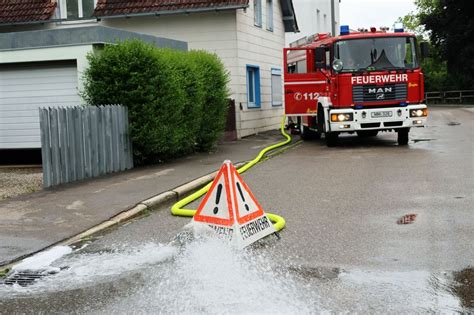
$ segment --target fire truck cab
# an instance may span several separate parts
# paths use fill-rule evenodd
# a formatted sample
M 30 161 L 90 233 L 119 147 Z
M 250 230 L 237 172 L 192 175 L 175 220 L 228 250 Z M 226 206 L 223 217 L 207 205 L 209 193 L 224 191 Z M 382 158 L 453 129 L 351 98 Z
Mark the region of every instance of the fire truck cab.
M 311 37 L 304 46 L 284 48 L 284 77 L 285 111 L 287 115 L 295 119 L 303 139 L 319 138 L 324 134 L 328 146 L 337 146 L 339 134 L 344 132 L 355 133 L 362 137 L 375 136 L 380 131 L 397 131 L 399 145 L 407 145 L 410 127 L 424 127 L 428 113 L 424 100 L 424 82 L 419 60 L 428 54 L 426 43 L 422 43 L 418 47 L 415 35 L 396 27 L 394 32 L 373 29 L 351 32 L 348 26 L 341 26 L 340 36 L 333 36 L 326 34 L 318 34 Z

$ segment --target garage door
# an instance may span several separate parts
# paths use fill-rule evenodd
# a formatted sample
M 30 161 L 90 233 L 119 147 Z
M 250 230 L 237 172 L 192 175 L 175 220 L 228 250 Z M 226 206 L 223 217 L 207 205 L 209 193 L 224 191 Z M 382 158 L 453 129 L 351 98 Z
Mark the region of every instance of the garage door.
M 38 108 L 44 106 L 52 107 L 78 105 L 81 101 L 78 94 L 77 73 L 76 61 L 68 62 L 40 63 L 28 63 L 5 65 L 0 65 L 0 149 L 41 148 Z

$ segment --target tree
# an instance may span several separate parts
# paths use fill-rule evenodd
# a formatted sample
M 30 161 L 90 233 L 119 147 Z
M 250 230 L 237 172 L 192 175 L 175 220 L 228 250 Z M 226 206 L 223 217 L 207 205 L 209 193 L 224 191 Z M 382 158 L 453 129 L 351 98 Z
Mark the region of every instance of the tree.
M 426 30 L 429 31 L 430 41 L 438 55 L 433 57 L 447 61 L 447 68 L 448 76 L 446 84 L 446 88 L 465 89 L 474 89 L 474 62 L 472 59 L 474 55 L 474 2 L 471 0 L 417 0 L 416 4 L 419 10 L 418 16 L 420 24 L 424 25 Z

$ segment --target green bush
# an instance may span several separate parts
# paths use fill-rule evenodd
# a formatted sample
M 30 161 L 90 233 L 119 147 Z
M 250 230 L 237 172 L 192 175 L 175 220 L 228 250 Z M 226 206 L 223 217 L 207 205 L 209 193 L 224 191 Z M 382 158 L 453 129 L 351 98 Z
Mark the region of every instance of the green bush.
M 196 146 L 197 136 L 200 129 L 203 113 L 203 107 L 205 94 L 204 83 L 198 71 L 198 67 L 187 52 L 180 52 L 168 50 L 161 50 L 161 53 L 166 55 L 166 57 L 169 61 L 178 80 L 178 85 L 183 88 L 186 98 L 183 104 L 182 111 L 177 113 L 181 120 L 180 125 L 185 126 L 181 134 L 181 138 L 177 140 L 178 146 L 180 149 L 179 154 L 186 154 L 191 152 Z
M 228 104 L 229 91 L 227 87 L 229 80 L 229 76 L 222 63 L 216 55 L 201 51 L 193 51 L 189 53 L 197 67 L 199 75 L 204 87 L 204 96 L 203 113 L 199 130 L 197 137 L 197 149 L 203 151 L 211 150 L 222 135 L 225 127 Z
M 100 52 L 88 55 L 89 67 L 84 73 L 84 86 L 83 97 L 90 104 L 121 104 L 128 107 L 130 120 L 130 130 L 133 146 L 135 164 L 139 165 L 159 162 L 192 152 L 196 149 L 207 150 L 214 146 L 224 128 L 226 101 L 227 94 L 218 91 L 226 91 L 227 75 L 222 65 L 216 56 L 204 52 L 190 53 L 157 48 L 137 40 L 107 46 Z M 206 110 L 211 111 L 213 115 L 221 115 L 214 118 L 217 123 L 212 123 Z M 203 127 L 205 119 L 214 130 L 209 131 Z M 223 109 L 215 109 L 220 105 Z M 224 80 L 219 74 L 224 74 Z

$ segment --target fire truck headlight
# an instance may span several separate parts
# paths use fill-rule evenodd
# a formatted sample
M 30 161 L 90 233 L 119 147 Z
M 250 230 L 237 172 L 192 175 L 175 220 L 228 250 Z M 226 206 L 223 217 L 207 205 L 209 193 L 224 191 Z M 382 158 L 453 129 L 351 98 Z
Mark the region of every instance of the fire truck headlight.
M 337 122 L 352 121 L 353 119 L 353 114 L 351 113 L 342 113 L 340 114 L 331 114 L 331 121 L 333 122 Z
M 424 109 L 416 109 L 410 110 L 410 117 L 426 117 L 428 115 L 428 111 L 425 107 Z
M 332 62 L 332 67 L 335 72 L 338 72 L 342 70 L 343 68 L 343 62 L 339 59 L 334 59 L 333 64 Z

